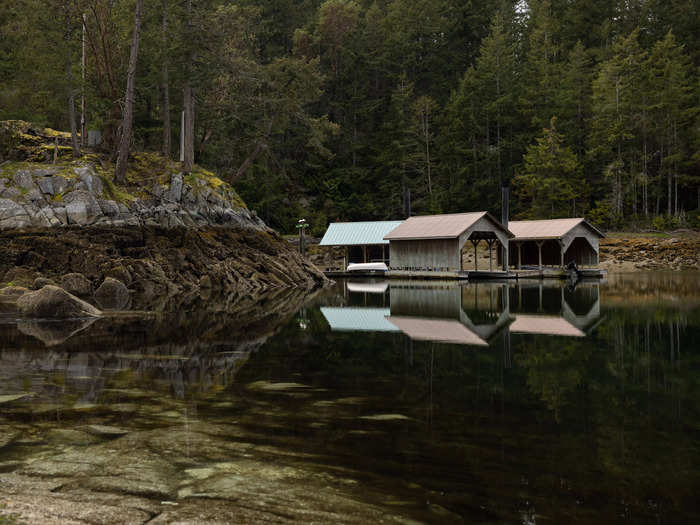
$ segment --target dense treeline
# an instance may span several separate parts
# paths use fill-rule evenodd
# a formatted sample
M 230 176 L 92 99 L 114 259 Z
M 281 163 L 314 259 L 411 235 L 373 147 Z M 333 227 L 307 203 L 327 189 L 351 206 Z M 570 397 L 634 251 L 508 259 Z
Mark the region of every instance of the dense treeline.
M 693 0 L 550 0 L 478 2 L 459 0 L 161 0 L 144 3 L 140 21 L 137 0 L 21 0 L 0 4 L 0 119 L 19 118 L 70 130 L 72 107 L 80 114 L 80 98 L 85 95 L 87 128 L 103 131 L 103 149 L 115 158 L 130 136 L 129 108 L 133 102 L 133 142 L 137 148 L 157 149 L 178 158 L 181 116 L 185 111 L 185 171 L 193 160 L 216 169 L 233 182 L 253 209 L 272 225 L 290 232 L 296 219 L 304 215 L 319 231 L 331 220 L 401 218 L 410 202 L 412 214 L 487 209 L 499 213 L 502 185 L 511 186 L 513 216 L 533 218 L 584 215 L 604 227 L 698 225 L 700 209 L 700 40 L 698 3 Z M 141 42 L 130 96 L 128 80 L 139 28 Z M 84 40 L 86 68 L 83 83 L 81 63 Z

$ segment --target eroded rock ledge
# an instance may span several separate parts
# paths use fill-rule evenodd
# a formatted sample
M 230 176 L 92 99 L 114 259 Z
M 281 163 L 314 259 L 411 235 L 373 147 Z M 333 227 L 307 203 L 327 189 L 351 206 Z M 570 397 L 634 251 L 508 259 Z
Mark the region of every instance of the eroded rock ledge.
M 232 293 L 251 293 L 267 289 L 293 286 L 310 289 L 328 282 L 317 268 L 304 259 L 277 234 L 267 229 L 232 227 L 165 227 L 158 226 L 122 227 L 100 226 L 7 230 L 0 232 L 0 283 L 29 286 L 39 277 L 60 281 L 65 274 L 78 271 L 87 278 L 96 290 L 108 276 L 123 282 L 136 294 L 147 298 L 170 295 L 197 288 L 213 288 Z

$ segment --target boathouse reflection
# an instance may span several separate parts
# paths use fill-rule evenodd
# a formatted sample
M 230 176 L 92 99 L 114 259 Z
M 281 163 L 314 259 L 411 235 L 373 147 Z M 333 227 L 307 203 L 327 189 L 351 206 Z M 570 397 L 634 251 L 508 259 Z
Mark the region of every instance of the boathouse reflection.
M 574 287 L 564 282 L 546 281 L 519 283 L 483 283 L 463 284 L 452 282 L 375 281 L 364 283 L 346 282 L 343 287 L 346 307 L 322 307 L 321 311 L 332 330 L 400 332 L 414 340 L 481 346 L 488 346 L 501 334 L 505 334 L 504 343 L 509 346 L 510 334 L 536 334 L 552 336 L 583 337 L 597 325 L 600 319 L 600 291 L 598 282 L 583 282 Z

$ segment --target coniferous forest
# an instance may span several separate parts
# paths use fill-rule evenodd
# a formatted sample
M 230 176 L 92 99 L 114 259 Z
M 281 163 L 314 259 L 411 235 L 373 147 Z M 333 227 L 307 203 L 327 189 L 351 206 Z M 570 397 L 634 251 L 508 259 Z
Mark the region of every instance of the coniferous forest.
M 131 136 L 131 150 L 154 150 L 179 160 L 181 119 L 186 113 L 184 171 L 193 161 L 218 172 L 269 225 L 291 233 L 298 218 L 305 217 L 319 234 L 329 221 L 404 218 L 409 200 L 412 215 L 488 209 L 500 217 L 501 186 L 510 186 L 513 218 L 584 216 L 603 228 L 670 228 L 700 225 L 700 4 L 695 0 L 533 0 L 529 2 L 453 0 L 20 0 L 0 3 L 0 120 L 20 119 L 63 130 L 79 127 L 84 113 L 86 129 L 102 132 L 101 150 L 119 164 L 127 153 L 119 142 Z

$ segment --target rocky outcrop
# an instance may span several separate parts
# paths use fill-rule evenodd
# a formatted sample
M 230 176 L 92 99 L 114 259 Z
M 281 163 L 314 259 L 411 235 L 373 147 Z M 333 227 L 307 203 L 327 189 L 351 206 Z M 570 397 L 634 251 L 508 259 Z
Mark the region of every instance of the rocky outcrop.
M 221 290 L 229 292 L 248 292 L 277 287 L 296 286 L 311 288 L 328 282 L 316 268 L 301 257 L 253 212 L 249 211 L 231 186 L 199 166 L 186 175 L 180 172 L 181 164 L 155 153 L 134 153 L 130 158 L 126 185 L 116 186 L 113 181 L 114 165 L 90 150 L 81 159 L 71 160 L 69 134 L 37 127 L 23 121 L 0 121 L 0 246 L 0 285 L 19 284 L 37 289 L 52 279 L 72 294 L 107 304 L 109 309 L 122 308 L 130 293 L 126 288 L 115 289 L 111 280 L 96 297 L 92 294 L 108 277 L 120 281 L 130 290 L 147 296 L 170 295 L 184 289 Z
M 67 273 L 80 273 L 89 283 L 91 289 L 97 289 L 108 276 L 126 283 L 136 298 L 136 306 L 148 304 L 155 298 L 166 297 L 185 291 L 207 288 L 228 293 L 248 294 L 268 289 L 288 287 L 314 288 L 328 282 L 326 278 L 274 231 L 226 227 L 178 228 L 146 227 L 141 228 L 97 226 L 85 228 L 46 228 L 34 230 L 7 230 L 0 233 L 0 283 L 13 283 L 31 286 L 37 275 L 60 282 Z
M 128 194 L 114 187 L 106 175 L 100 175 L 94 164 L 81 162 L 58 166 L 25 163 L 12 163 L 0 169 L 0 229 L 47 228 L 67 226 L 157 226 L 168 228 L 216 225 L 266 230 L 265 224 L 253 213 L 247 210 L 233 190 L 216 177 L 203 171 L 186 177 L 181 172 L 158 176 L 152 185 L 139 187 Z
M 63 289 L 56 286 L 47 285 L 41 289 L 33 292 L 24 293 L 17 301 L 17 306 L 20 312 L 27 317 L 46 318 L 66 318 L 97 317 L 101 316 L 101 312 L 90 304 L 70 294 Z

